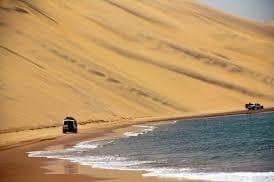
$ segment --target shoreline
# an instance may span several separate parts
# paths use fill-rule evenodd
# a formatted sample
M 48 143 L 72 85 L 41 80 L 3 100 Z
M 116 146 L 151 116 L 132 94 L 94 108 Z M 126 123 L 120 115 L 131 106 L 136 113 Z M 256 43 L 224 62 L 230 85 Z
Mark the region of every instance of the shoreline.
M 98 140 L 103 137 L 117 137 L 126 131 L 130 131 L 134 125 L 162 123 L 167 123 L 168 121 L 193 119 L 225 116 L 264 112 L 273 112 L 274 108 L 267 108 L 269 109 L 260 110 L 253 112 L 243 111 L 239 111 L 219 113 L 203 114 L 194 116 L 176 117 L 169 119 L 162 119 L 156 118 L 155 120 L 127 123 L 123 123 L 119 126 L 101 129 L 91 128 L 84 128 L 78 135 L 73 134 L 65 135 L 58 137 L 48 139 L 34 140 L 29 142 L 20 143 L 15 146 L 6 146 L 5 148 L 1 148 L 0 153 L 0 159 L 1 163 L 0 168 L 0 175 L 1 181 L 42 181 L 47 181 L 51 180 L 56 181 L 88 181 L 101 181 L 110 180 L 120 182 L 129 180 L 134 181 L 177 181 L 172 179 L 162 179 L 155 177 L 142 177 L 143 171 L 125 171 L 106 169 L 99 169 L 70 162 L 63 160 L 40 158 L 29 158 L 27 152 L 38 150 L 43 150 L 52 147 L 61 147 L 66 148 L 86 140 Z M 180 180 L 184 182 L 188 180 Z
M 95 123 L 85 121 L 84 124 L 79 124 L 83 129 L 88 131 L 95 129 L 107 129 L 114 130 L 118 128 L 123 128 L 138 124 L 152 123 L 164 121 L 175 120 L 186 120 L 190 119 L 209 118 L 215 117 L 226 116 L 245 114 L 261 113 L 266 112 L 270 112 L 274 111 L 274 107 L 270 107 L 264 109 L 251 111 L 247 110 L 242 110 L 222 112 L 206 113 L 202 113 L 192 114 L 180 116 L 158 117 L 142 117 L 129 120 L 123 120 L 123 122 L 118 122 L 120 121 L 115 122 L 111 121 L 105 123 L 101 125 L 95 122 Z M 47 127 L 43 128 L 26 130 L 15 132 L 0 133 L 0 151 L 18 147 L 23 145 L 27 145 L 39 142 L 46 140 L 54 140 L 64 135 L 60 132 L 62 127 L 54 127 Z M 4 143 L 2 138 L 7 139 L 11 134 L 11 136 L 23 133 L 33 132 L 37 134 L 40 130 L 43 133 L 50 131 L 54 130 L 55 134 L 44 136 L 38 137 L 34 139 L 28 139 L 24 140 L 24 138 L 17 142 L 11 141 L 13 142 L 7 142 L 7 144 L 2 144 Z M 99 125 L 97 126 L 94 125 Z
M 90 130 L 89 133 L 80 133 L 80 135 L 69 134 L 54 140 L 45 140 L 8 149 L 0 150 L 0 159 L 1 163 L 0 168 L 0 178 L 2 182 L 19 181 L 26 181 L 31 182 L 40 181 L 45 182 L 50 180 L 57 181 L 66 181 L 70 182 L 77 181 L 104 181 L 123 182 L 131 180 L 131 181 L 154 182 L 174 182 L 178 180 L 174 179 L 162 179 L 155 177 L 143 177 L 142 175 L 146 171 L 124 170 L 94 168 L 65 160 L 59 159 L 53 159 L 38 157 L 39 158 L 28 157 L 28 152 L 38 150 L 62 148 L 68 148 L 82 141 L 91 140 L 96 140 L 119 137 L 126 131 L 133 131 L 132 125 L 124 125 L 113 129 L 103 129 L 99 131 Z M 192 182 L 189 180 L 179 180 L 183 182 Z M 29 169 L 27 166 L 32 166 Z M 14 171 L 12 174 L 10 170 Z M 161 123 L 167 123 L 166 121 Z M 10 156 L 16 156 L 11 158 Z M 27 168 L 24 168 L 25 165 Z

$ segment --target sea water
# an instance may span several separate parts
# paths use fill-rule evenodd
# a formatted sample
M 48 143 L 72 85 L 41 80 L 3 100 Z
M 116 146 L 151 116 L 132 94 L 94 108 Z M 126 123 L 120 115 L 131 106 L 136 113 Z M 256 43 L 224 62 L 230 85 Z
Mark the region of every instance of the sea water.
M 94 167 L 110 169 L 129 170 L 141 170 L 145 171 L 143 176 L 156 176 L 164 178 L 178 178 L 211 181 L 229 181 L 242 182 L 249 181 L 267 182 L 274 181 L 274 112 L 262 113 L 199 119 L 192 119 L 160 125 L 137 125 L 138 132 L 127 132 L 121 137 L 116 139 L 112 139 L 85 141 L 81 142 L 70 148 L 58 150 L 36 151 L 28 153 L 29 157 L 45 157 L 50 158 L 63 159 Z

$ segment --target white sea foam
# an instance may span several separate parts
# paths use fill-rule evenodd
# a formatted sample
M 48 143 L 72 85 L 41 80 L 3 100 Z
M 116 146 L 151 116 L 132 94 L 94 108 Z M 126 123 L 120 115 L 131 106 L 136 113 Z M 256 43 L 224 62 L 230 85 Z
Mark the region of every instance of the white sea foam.
M 171 178 L 195 180 L 201 180 L 223 182 L 274 182 L 274 172 L 218 172 L 195 172 L 195 170 L 190 168 L 152 168 L 142 167 L 143 164 L 151 164 L 155 162 L 151 161 L 143 161 L 133 160 L 124 157 L 107 155 L 107 156 L 80 156 L 75 155 L 75 153 L 71 156 L 71 152 L 77 152 L 77 146 L 76 148 L 66 149 L 61 150 L 43 151 L 39 151 L 29 152 L 28 157 L 43 157 L 61 159 L 68 160 L 72 162 L 77 162 L 83 165 L 86 165 L 98 168 L 108 169 L 125 170 L 138 170 L 147 171 L 143 175 L 144 177 L 153 176 L 164 178 Z M 86 143 L 81 143 L 81 145 L 77 145 L 78 147 Z M 91 144 L 89 149 L 93 149 Z M 98 145 L 93 145 L 96 146 L 98 147 Z
M 73 148 L 69 148 L 67 149 L 51 150 L 40 151 L 36 151 L 26 152 L 28 153 L 28 157 L 38 157 L 55 158 L 59 159 L 61 158 L 68 155 L 70 152 L 75 151 Z
M 32 151 L 30 152 L 26 152 L 28 153 L 28 157 L 45 157 L 49 156 L 49 153 L 52 152 L 53 154 L 53 151 L 48 151 L 50 152 L 44 151 Z
M 77 144 L 72 148 L 86 150 L 91 149 L 95 149 L 99 147 L 103 147 L 105 145 L 109 144 L 113 142 L 113 140 L 110 141 L 106 140 L 93 140 L 89 141 L 84 141 Z
M 71 162 L 76 162 L 81 164 L 82 165 L 86 165 L 98 168 L 108 169 L 125 170 L 141 170 L 139 166 L 142 164 L 151 163 L 154 161 L 145 161 L 131 160 L 127 158 L 118 156 L 113 156 L 109 155 L 105 156 L 86 156 L 66 155 L 66 150 L 60 151 L 62 150 L 55 150 L 53 151 L 37 151 L 29 152 L 28 157 L 42 157 L 58 159 L 68 160 Z
M 233 172 L 229 173 L 221 172 L 213 172 L 203 173 L 191 172 L 166 169 L 150 169 L 148 173 L 143 174 L 143 176 L 155 176 L 165 178 L 182 178 L 192 180 L 205 180 L 209 181 L 226 182 L 273 182 L 274 180 L 274 173 L 272 172 Z
M 142 130 L 134 132 L 126 132 L 122 135 L 129 137 L 134 137 L 145 134 L 154 130 L 156 127 L 154 126 L 138 125 L 135 125 L 135 127 L 143 128 Z
M 94 141 L 90 140 L 92 141 L 87 141 L 81 142 L 77 144 L 71 148 L 62 149 L 52 150 L 38 151 L 34 151 L 28 152 L 28 157 L 42 157 L 51 158 L 66 159 L 70 159 L 69 156 L 75 156 L 75 153 L 79 154 L 80 153 L 84 151 L 87 151 L 98 148 L 98 147 L 102 147 L 113 142 L 113 140 L 110 141 L 106 140 L 96 140 Z
M 80 163 L 85 165 L 89 165 L 93 167 L 107 169 L 126 170 L 139 170 L 141 169 L 137 166 L 143 165 L 141 164 L 151 163 L 151 161 L 145 161 L 131 160 L 126 158 L 111 156 L 102 156 L 104 157 L 98 156 L 94 156 L 88 159 L 89 160 L 84 159 L 82 163 L 81 161 Z
M 74 148 L 87 149 L 94 149 L 96 148 L 101 144 L 97 143 L 92 143 L 89 141 L 84 141 L 86 142 L 81 142 L 74 146 Z

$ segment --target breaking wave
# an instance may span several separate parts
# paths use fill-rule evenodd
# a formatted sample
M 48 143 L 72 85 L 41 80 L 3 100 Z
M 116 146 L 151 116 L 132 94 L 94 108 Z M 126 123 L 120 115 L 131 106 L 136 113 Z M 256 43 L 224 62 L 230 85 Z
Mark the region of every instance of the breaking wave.
M 190 169 L 150 169 L 149 168 L 148 173 L 143 174 L 143 176 L 153 176 L 165 178 L 180 178 L 192 180 L 204 180 L 208 181 L 225 182 L 273 182 L 274 180 L 274 173 L 272 172 L 191 172 L 187 171 Z
M 154 130 L 156 127 L 154 126 L 138 125 L 134 126 L 136 127 L 143 128 L 139 131 L 135 132 L 126 132 L 122 135 L 129 137 L 134 137 L 145 134 Z

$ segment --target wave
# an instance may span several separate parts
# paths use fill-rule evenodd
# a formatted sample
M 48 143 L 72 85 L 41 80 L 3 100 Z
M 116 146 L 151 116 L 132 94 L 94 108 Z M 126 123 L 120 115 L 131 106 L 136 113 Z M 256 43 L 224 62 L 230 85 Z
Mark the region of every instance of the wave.
M 144 161 L 134 160 L 124 157 L 118 155 L 114 156 L 109 155 L 103 156 L 83 156 L 79 155 L 79 148 L 83 150 L 82 146 L 86 148 L 83 149 L 93 149 L 100 146 L 99 144 L 88 144 L 92 141 L 88 141 L 86 142 L 82 142 L 78 144 L 72 148 L 68 149 L 45 151 L 37 151 L 29 152 L 28 157 L 42 157 L 60 159 L 68 160 L 72 162 L 76 162 L 82 165 L 87 165 L 92 167 L 105 169 L 126 170 L 136 170 L 146 172 L 142 175 L 145 177 L 175 178 L 180 179 L 199 180 L 229 182 L 274 182 L 274 172 L 198 172 L 194 169 L 188 168 L 172 168 L 154 167 L 148 168 L 158 162 L 154 161 Z M 109 144 L 112 141 L 108 141 Z
M 274 180 L 274 172 L 190 172 L 185 169 L 158 169 L 153 168 L 151 169 L 145 170 L 150 172 L 144 174 L 142 175 L 146 177 L 150 176 L 166 178 L 180 178 L 192 180 L 204 180 L 208 181 L 227 182 L 273 182 Z
M 40 151 L 36 151 L 26 152 L 28 153 L 28 157 L 43 157 L 57 159 L 66 159 L 70 157 L 71 152 L 76 151 L 73 149 L 60 149 L 60 150 Z
M 134 137 L 145 134 L 154 130 L 156 127 L 154 126 L 138 125 L 133 126 L 135 127 L 144 128 L 140 131 L 132 132 L 125 132 L 123 135 L 127 137 Z
M 91 144 L 90 141 L 84 141 L 86 142 L 81 142 L 74 146 L 74 148 L 85 149 L 94 149 L 99 147 L 97 146 L 101 145 L 99 143 L 95 143 Z
M 133 160 L 129 158 L 119 156 L 119 155 L 114 156 L 110 155 L 102 156 L 82 156 L 78 153 L 82 151 L 82 149 L 88 150 L 92 150 L 98 147 L 103 144 L 97 144 L 91 143 L 94 141 L 89 141 L 85 142 L 82 142 L 76 145 L 72 148 L 59 150 L 43 151 L 37 151 L 29 152 L 28 157 L 42 157 L 60 159 L 68 160 L 72 162 L 76 162 L 82 165 L 87 165 L 92 167 L 105 169 L 126 170 L 136 170 L 146 172 L 142 175 L 145 177 L 175 178 L 179 179 L 200 180 L 212 181 L 233 182 L 274 182 L 274 172 L 198 172 L 194 169 L 188 168 L 174 168 L 152 167 L 158 162 L 154 161 L 145 161 Z M 105 141 L 105 143 L 109 143 L 113 141 Z M 147 167 L 151 166 L 151 168 Z
M 145 161 L 131 160 L 127 158 L 118 156 L 88 156 L 90 157 L 76 158 L 71 158 L 70 160 L 73 162 L 78 162 L 83 165 L 88 165 L 97 168 L 107 169 L 126 170 L 142 170 L 139 166 L 143 164 L 152 163 L 152 161 Z
M 72 150 L 68 150 L 64 149 L 65 150 L 42 151 L 38 151 L 30 152 L 28 156 L 31 157 L 44 157 L 51 158 L 68 160 L 72 162 L 76 162 L 82 165 L 85 165 L 97 168 L 107 169 L 124 170 L 144 171 L 143 177 L 175 178 L 180 179 L 197 180 L 201 180 L 223 182 L 274 182 L 274 172 L 195 172 L 195 169 L 187 168 L 149 168 L 143 166 L 153 166 L 153 163 L 157 163 L 154 161 L 143 161 L 133 160 L 124 157 L 107 155 L 108 156 L 82 156 L 72 155 L 68 152 L 72 152 Z
M 82 152 L 87 151 L 101 147 L 102 147 L 105 145 L 112 143 L 115 140 L 91 140 L 89 141 L 84 141 L 79 143 L 75 145 L 71 148 L 61 149 L 52 150 L 36 151 L 26 152 L 28 153 L 28 157 L 42 157 L 51 158 L 62 159 L 66 159 L 70 160 L 73 156 L 78 155 Z
M 95 149 L 99 147 L 103 147 L 103 146 L 111 143 L 115 140 L 107 141 L 109 140 L 92 140 L 88 141 L 84 141 L 77 144 L 72 148 L 79 149 Z
M 107 155 L 105 156 L 87 156 L 75 155 L 76 150 L 74 150 L 74 154 L 70 153 L 72 151 L 68 151 L 65 149 L 63 150 L 43 151 L 36 151 L 30 152 L 28 153 L 28 157 L 44 157 L 54 159 L 60 159 L 67 160 L 71 162 L 76 162 L 82 165 L 85 165 L 97 168 L 107 169 L 126 170 L 144 170 L 139 167 L 141 164 L 152 163 L 154 162 L 152 161 L 145 161 L 131 160 L 125 157 Z

